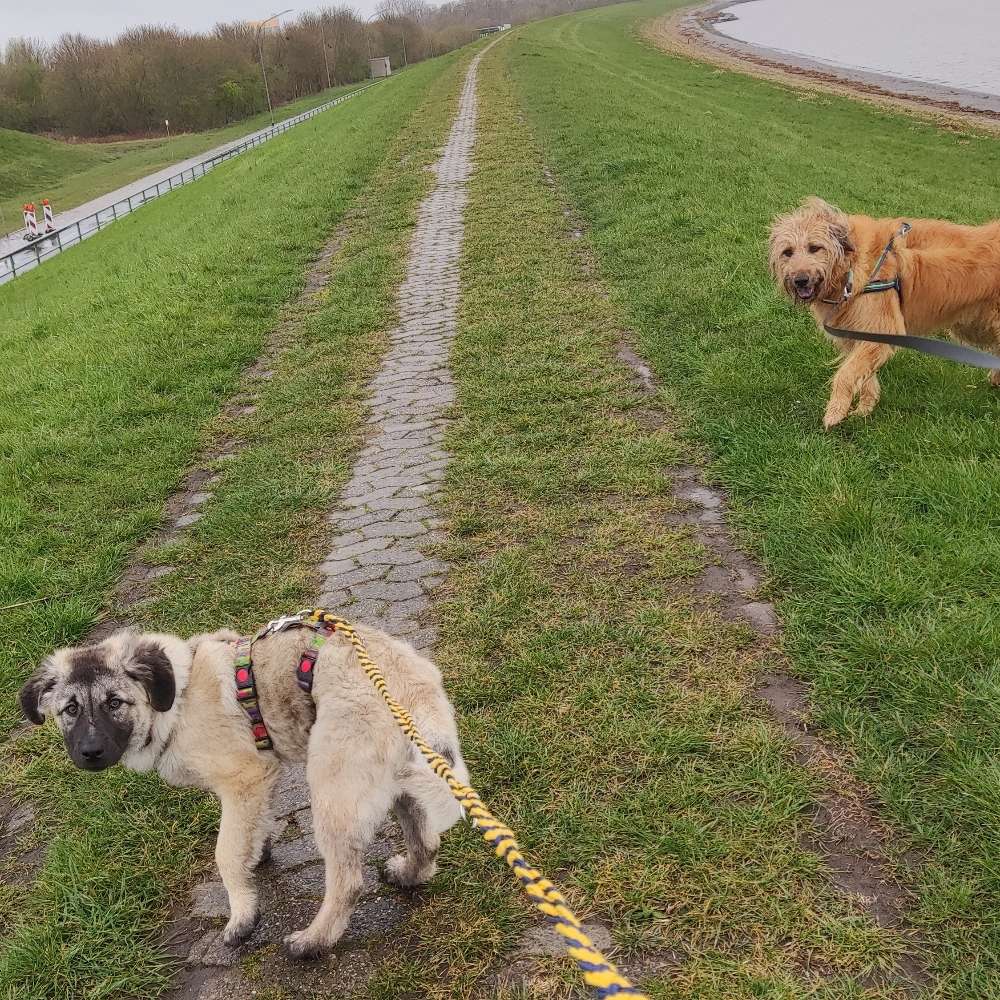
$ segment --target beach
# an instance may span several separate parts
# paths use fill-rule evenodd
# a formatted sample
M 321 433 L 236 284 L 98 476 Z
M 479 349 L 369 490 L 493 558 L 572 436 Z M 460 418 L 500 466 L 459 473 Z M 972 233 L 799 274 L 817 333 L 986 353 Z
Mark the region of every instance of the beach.
M 828 59 L 733 36 L 741 32 L 751 38 L 781 38 L 785 42 L 807 47 L 809 36 L 788 28 L 789 19 L 779 7 L 768 11 L 768 4 L 784 0 L 717 0 L 685 9 L 651 23 L 646 35 L 659 46 L 685 52 L 731 68 L 739 68 L 760 76 L 811 88 L 851 92 L 877 101 L 941 112 L 948 116 L 969 119 L 992 128 L 1000 127 L 1000 93 L 958 85 L 944 80 L 943 66 L 936 66 L 938 80 L 837 62 Z M 843 56 L 850 41 L 842 39 L 839 48 L 829 47 Z M 744 8 L 754 14 L 740 19 Z M 968 72 L 957 72 L 954 76 L 968 78 Z

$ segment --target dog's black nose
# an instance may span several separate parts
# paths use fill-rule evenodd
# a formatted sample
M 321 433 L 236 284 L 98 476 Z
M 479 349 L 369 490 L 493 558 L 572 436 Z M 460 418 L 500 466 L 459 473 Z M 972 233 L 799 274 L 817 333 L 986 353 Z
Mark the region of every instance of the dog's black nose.
M 94 747 L 81 750 L 82 755 L 87 761 L 95 762 L 101 759 L 104 754 L 104 749 L 101 747 Z
M 794 278 L 794 284 L 796 288 L 804 288 L 808 286 L 809 282 L 808 276 L 799 275 Z

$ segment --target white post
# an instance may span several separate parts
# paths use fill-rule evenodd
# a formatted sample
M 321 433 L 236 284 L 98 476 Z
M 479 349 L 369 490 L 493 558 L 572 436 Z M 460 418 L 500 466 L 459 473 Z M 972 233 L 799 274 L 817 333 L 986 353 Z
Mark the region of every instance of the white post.
M 25 220 L 28 232 L 28 238 L 32 240 L 36 239 L 39 234 L 38 227 L 38 223 L 35 211 L 35 207 L 33 203 L 29 203 L 25 208 Z
M 54 231 L 55 227 L 54 226 L 53 211 L 49 201 L 47 198 L 42 200 L 43 211 L 45 227 L 45 232 L 48 233 Z

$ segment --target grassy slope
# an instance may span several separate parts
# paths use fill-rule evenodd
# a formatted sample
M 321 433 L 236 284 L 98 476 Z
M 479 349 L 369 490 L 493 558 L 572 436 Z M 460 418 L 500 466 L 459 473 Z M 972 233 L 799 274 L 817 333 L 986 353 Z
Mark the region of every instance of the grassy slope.
M 455 457 L 446 484 L 453 560 L 438 652 L 458 710 L 473 778 L 501 817 L 513 824 L 530 858 L 556 879 L 580 911 L 612 922 L 617 957 L 642 964 L 644 985 L 658 1000 L 784 1000 L 900 997 L 875 971 L 890 965 L 899 942 L 830 891 L 814 857 L 797 844 L 814 791 L 811 778 L 789 762 L 784 740 L 745 699 L 756 670 L 752 637 L 686 593 L 705 556 L 667 517 L 674 508 L 665 467 L 691 458 L 664 421 L 662 407 L 638 394 L 615 354 L 621 318 L 586 272 L 556 195 L 544 184 L 541 155 L 522 122 L 513 90 L 497 68 L 523 44 L 514 36 L 487 56 L 481 69 L 479 142 L 466 219 L 461 325 L 453 354 L 459 413 L 449 441 Z M 529 985 L 498 987 L 494 976 L 510 971 L 512 948 L 530 921 L 510 873 L 468 831 L 451 833 L 428 903 L 410 920 L 401 950 L 368 987 L 369 998 L 583 998 L 573 966 L 561 956 L 541 960 Z
M 426 170 L 453 113 L 464 53 L 433 61 L 167 198 L 0 292 L 0 337 L 8 379 L 0 398 L 4 435 L 2 603 L 35 593 L 72 592 L 72 597 L 1 617 L 0 703 L 5 727 L 14 721 L 13 690 L 40 655 L 54 644 L 77 637 L 98 610 L 126 555 L 159 518 L 163 500 L 201 442 L 236 432 L 247 445 L 238 458 L 221 466 L 216 496 L 186 542 L 161 554 L 179 569 L 161 580 L 159 601 L 144 612 L 149 624 L 189 632 L 224 621 L 247 627 L 308 598 L 324 512 L 349 466 L 359 420 L 359 391 L 379 352 L 420 194 L 431 180 Z M 10 935 L 0 961 L 0 996 L 85 1000 L 153 995 L 166 971 L 148 936 L 211 842 L 214 811 L 202 797 L 117 771 L 93 777 L 71 769 L 53 733 L 46 728 L 3 749 L 4 783 L 30 799 L 40 818 L 33 835 L 51 848 L 36 886 L 0 886 L 0 930 Z M 210 417 L 235 389 L 282 305 L 299 288 L 306 260 L 354 201 L 331 286 L 292 330 L 255 414 L 233 429 Z M 292 213 L 304 221 L 292 232 L 283 224 Z M 211 214 L 211 240 L 202 235 L 205 211 Z
M 588 221 L 602 271 L 682 415 L 717 456 L 716 470 L 730 491 L 739 522 L 767 561 L 787 629 L 785 643 L 798 669 L 814 682 L 815 717 L 852 751 L 856 766 L 926 856 L 917 918 L 943 947 L 935 956 L 947 997 L 1000 996 L 1000 884 L 994 855 L 1000 824 L 997 758 L 1000 747 L 1000 544 L 996 528 L 1000 497 L 1000 400 L 978 372 L 915 356 L 897 358 L 884 373 L 882 404 L 869 422 L 853 420 L 828 436 L 819 430 L 832 352 L 816 334 L 810 318 L 785 306 L 769 285 L 763 262 L 767 220 L 808 193 L 819 193 L 849 210 L 981 221 L 997 214 L 995 195 L 1000 149 L 995 139 L 951 131 L 837 98 L 807 95 L 661 54 L 634 37 L 636 20 L 665 10 L 664 2 L 610 8 L 530 26 L 502 50 L 549 162 Z
M 40 200 L 48 196 L 58 212 L 67 210 L 146 175 L 269 125 L 269 115 L 265 113 L 219 129 L 164 138 L 103 143 L 93 142 L 70 143 L 0 128 L 0 234 L 21 229 L 21 206 L 28 201 L 36 203 L 39 219 L 41 215 Z M 357 87 L 349 84 L 286 104 L 276 111 L 276 120 L 291 117 Z

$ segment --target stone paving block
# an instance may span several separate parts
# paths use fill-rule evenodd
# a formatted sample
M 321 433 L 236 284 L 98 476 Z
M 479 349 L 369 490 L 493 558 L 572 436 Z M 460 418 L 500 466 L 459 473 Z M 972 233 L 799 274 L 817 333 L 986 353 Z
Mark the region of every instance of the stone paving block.
M 383 600 L 370 599 L 357 599 L 343 606 L 344 615 L 354 621 L 369 624 L 375 624 L 382 620 L 388 603 Z
M 369 564 L 349 571 L 330 578 L 329 582 L 334 581 L 344 588 L 353 589 L 355 585 L 368 583 L 380 580 L 386 576 L 389 571 L 388 565 Z
M 313 838 L 307 835 L 296 839 L 275 844 L 272 849 L 272 863 L 283 869 L 291 869 L 320 859 L 321 855 Z
M 408 538 L 425 534 L 419 522 L 409 522 L 398 519 L 371 525 L 367 530 L 372 541 Z
M 192 903 L 191 914 L 196 917 L 219 918 L 228 918 L 229 910 L 228 895 L 221 881 L 214 881 L 197 885 L 192 891 Z
M 357 568 L 355 561 L 351 559 L 329 560 L 320 566 L 320 572 L 327 576 L 337 576 Z
M 420 580 L 428 574 L 443 573 L 448 569 L 448 565 L 438 559 L 428 558 L 417 562 L 402 566 L 397 566 L 388 571 L 386 579 L 392 582 L 403 582 Z
M 376 581 L 371 583 L 360 584 L 351 588 L 351 593 L 357 597 L 379 600 L 394 604 L 409 599 L 422 596 L 422 590 L 416 582 L 391 583 L 386 581 Z
M 339 560 L 357 557 L 374 550 L 386 548 L 391 544 L 392 539 L 388 537 L 377 537 L 369 535 L 362 541 L 347 545 L 337 543 L 331 553 L 330 558 Z
M 358 562 L 364 565 L 390 565 L 394 566 L 405 565 L 421 562 L 426 558 L 422 553 L 414 549 L 404 547 L 400 545 L 393 545 L 383 549 L 365 553 L 358 557 Z

